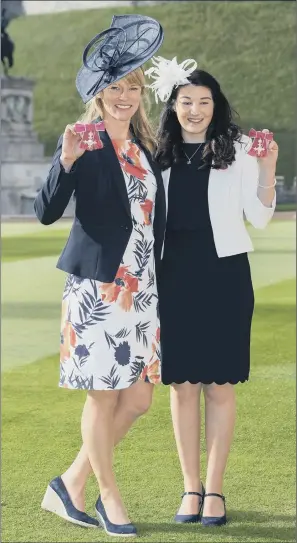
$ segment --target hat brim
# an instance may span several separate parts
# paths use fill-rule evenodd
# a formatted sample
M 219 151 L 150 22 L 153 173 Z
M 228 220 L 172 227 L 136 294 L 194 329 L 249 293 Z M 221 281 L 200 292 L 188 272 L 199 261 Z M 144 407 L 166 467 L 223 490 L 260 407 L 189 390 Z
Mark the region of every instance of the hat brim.
M 155 20 L 149 17 L 138 15 L 125 15 L 121 16 L 114 16 L 110 30 L 114 30 L 122 41 L 124 45 L 122 48 L 123 52 L 117 60 L 116 66 L 112 70 L 111 74 L 105 69 L 99 69 L 96 65 L 97 59 L 106 56 L 106 50 L 111 58 L 113 51 L 113 43 L 116 41 L 114 37 L 109 38 L 108 31 L 104 31 L 99 34 L 88 44 L 87 48 L 95 39 L 99 41 L 106 33 L 106 36 L 94 49 L 88 58 L 87 67 L 84 63 L 78 72 L 76 79 L 76 87 L 84 103 L 86 103 L 112 83 L 118 81 L 146 63 L 153 56 L 163 43 L 164 35 L 162 26 Z M 140 39 L 136 38 L 139 31 Z M 129 39 L 132 44 L 132 46 L 129 45 Z M 145 38 L 141 39 L 144 34 Z

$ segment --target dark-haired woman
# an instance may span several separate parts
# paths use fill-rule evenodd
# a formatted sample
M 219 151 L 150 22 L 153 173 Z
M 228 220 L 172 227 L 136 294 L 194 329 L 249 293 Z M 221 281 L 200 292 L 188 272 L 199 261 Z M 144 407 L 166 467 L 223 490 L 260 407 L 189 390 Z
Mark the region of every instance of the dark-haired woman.
M 244 215 L 255 228 L 264 228 L 272 217 L 275 206 L 275 173 L 278 149 L 274 140 L 270 143 L 267 156 L 258 160 L 248 154 L 248 139 L 233 122 L 231 108 L 217 81 L 208 73 L 197 69 L 185 71 L 189 60 L 178 67 L 175 59 L 171 63 L 159 58 L 154 61 L 158 68 L 149 70 L 158 74 L 152 86 L 160 100 L 167 98 L 160 122 L 157 160 L 162 169 L 168 206 L 167 226 L 159 291 L 161 327 L 162 369 L 162 383 L 171 385 L 171 407 L 174 430 L 184 481 L 185 492 L 180 509 L 175 518 L 177 522 L 197 522 L 201 519 L 203 525 L 217 525 L 226 523 L 225 499 L 223 495 L 223 478 L 233 434 L 235 418 L 235 401 L 234 384 L 248 380 L 250 365 L 250 334 L 254 303 L 253 289 L 247 252 L 254 250 L 244 223 Z M 200 481 L 200 397 L 202 389 L 205 397 L 205 421 L 207 457 L 206 493 Z M 169 93 L 168 80 L 173 87 Z

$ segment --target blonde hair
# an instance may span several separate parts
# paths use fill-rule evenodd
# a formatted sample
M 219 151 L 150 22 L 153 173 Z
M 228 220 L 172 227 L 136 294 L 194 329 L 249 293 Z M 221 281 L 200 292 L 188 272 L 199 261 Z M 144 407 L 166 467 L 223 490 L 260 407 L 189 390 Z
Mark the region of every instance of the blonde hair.
M 121 79 L 125 81 L 130 85 L 140 85 L 142 88 L 142 94 L 140 104 L 138 109 L 131 119 L 131 123 L 133 128 L 135 137 L 139 139 L 143 146 L 147 148 L 152 153 L 154 153 L 156 146 L 156 141 L 152 127 L 148 118 L 146 110 L 148 110 L 150 105 L 148 95 L 145 90 L 145 77 L 142 68 L 137 68 L 136 70 L 130 73 L 125 77 Z M 90 100 L 86 105 L 85 111 L 78 122 L 85 123 L 92 123 L 99 117 L 104 119 L 104 110 L 101 98 L 100 93 Z

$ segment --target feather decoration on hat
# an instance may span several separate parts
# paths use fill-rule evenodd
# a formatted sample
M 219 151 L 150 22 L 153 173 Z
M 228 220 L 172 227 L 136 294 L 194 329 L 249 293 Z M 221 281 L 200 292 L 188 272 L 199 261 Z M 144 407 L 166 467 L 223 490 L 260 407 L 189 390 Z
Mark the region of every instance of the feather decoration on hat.
M 156 103 L 158 103 L 158 97 L 162 102 L 166 102 L 170 96 L 174 87 L 190 83 L 187 78 L 197 67 L 197 62 L 193 59 L 185 59 L 182 63 L 178 64 L 176 56 L 172 60 L 168 60 L 160 56 L 151 58 L 154 66 L 145 71 L 145 75 L 155 80 L 155 81 L 146 87 L 150 88 L 155 94 Z

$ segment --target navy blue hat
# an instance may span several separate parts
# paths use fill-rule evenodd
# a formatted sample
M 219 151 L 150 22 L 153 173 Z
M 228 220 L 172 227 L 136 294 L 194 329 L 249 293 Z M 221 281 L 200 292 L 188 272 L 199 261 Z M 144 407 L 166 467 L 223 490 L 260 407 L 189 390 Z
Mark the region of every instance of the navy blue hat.
M 112 83 L 124 77 L 142 65 L 152 57 L 162 44 L 164 37 L 163 29 L 159 23 L 152 18 L 146 16 L 130 14 L 132 15 L 113 16 L 111 27 L 95 36 L 86 47 L 83 54 L 83 64 L 78 73 L 76 79 L 76 87 L 84 103 L 86 103 L 104 89 Z

